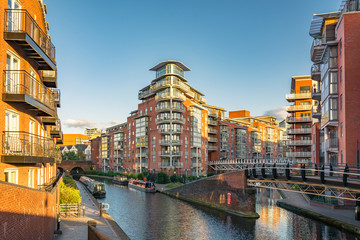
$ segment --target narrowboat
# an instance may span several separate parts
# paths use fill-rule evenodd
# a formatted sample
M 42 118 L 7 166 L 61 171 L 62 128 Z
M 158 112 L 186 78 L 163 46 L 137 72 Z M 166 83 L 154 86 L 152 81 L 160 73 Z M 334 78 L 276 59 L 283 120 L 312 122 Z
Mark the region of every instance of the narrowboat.
M 119 176 L 114 176 L 112 180 L 113 185 L 114 184 L 126 186 L 128 185 L 128 179 L 126 177 L 118 175 Z
M 103 183 L 96 181 L 95 180 L 85 176 L 81 176 L 83 177 L 80 177 L 80 182 L 84 184 L 85 186 L 95 198 L 105 198 L 106 194 L 105 190 L 105 186 L 104 183 Z
M 128 183 L 128 187 L 136 189 L 141 191 L 150 193 L 154 193 L 156 192 L 155 185 L 154 183 L 150 182 L 141 181 L 141 180 L 130 179 Z

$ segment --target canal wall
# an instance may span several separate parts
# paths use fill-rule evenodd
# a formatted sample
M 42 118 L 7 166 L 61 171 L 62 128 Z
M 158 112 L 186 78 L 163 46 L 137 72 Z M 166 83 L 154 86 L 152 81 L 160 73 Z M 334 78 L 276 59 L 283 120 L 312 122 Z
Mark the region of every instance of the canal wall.
M 61 180 L 60 178 L 51 191 L 47 191 L 39 190 L 6 182 L 0 181 L 0 239 L 53 239 L 55 228 L 56 230 L 57 216 L 56 207 L 59 201 L 60 185 Z
M 243 217 L 252 218 L 259 218 L 259 216 L 256 212 L 256 190 L 247 186 L 247 182 L 245 174 L 242 170 L 237 172 L 234 172 L 222 174 L 199 180 L 168 190 L 162 191 L 164 194 L 197 204 L 210 207 Z

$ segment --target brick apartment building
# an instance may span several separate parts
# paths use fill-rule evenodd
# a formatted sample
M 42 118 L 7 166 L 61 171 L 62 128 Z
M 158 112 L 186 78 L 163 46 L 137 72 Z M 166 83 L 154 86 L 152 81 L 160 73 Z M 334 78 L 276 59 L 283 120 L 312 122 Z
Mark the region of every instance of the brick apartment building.
M 61 154 L 55 145 L 62 142 L 61 127 L 56 108 L 60 106 L 60 91 L 56 89 L 57 85 L 55 55 L 55 48 L 48 33 L 49 25 L 45 18 L 47 11 L 46 6 L 41 0 L 7 0 L 0 3 L 3 21 L 0 21 L 0 28 L 3 32 L 0 47 L 0 65 L 2 82 L 1 86 L 2 96 L 0 103 L 1 156 L 0 169 L 0 203 L 0 239 L 23 239 L 25 235 L 30 239 L 34 238 L 45 239 L 51 239 L 56 225 L 56 205 L 58 201 L 59 188 L 56 164 L 61 162 Z
M 294 76 L 291 80 L 291 87 L 290 94 L 286 95 L 287 102 L 294 103 L 286 108 L 289 115 L 286 119 L 288 126 L 287 130 L 288 140 L 287 144 L 290 150 L 286 154 L 287 158 L 301 162 L 309 162 L 312 158 L 312 153 L 311 149 L 312 143 L 312 111 L 313 105 L 318 101 L 312 99 L 312 89 L 313 91 L 313 95 L 318 94 L 318 88 L 316 88 L 316 81 L 312 80 L 310 76 Z
M 358 164 L 357 160 L 358 142 L 360 135 L 360 113 L 359 109 L 360 101 L 360 86 L 359 82 L 360 76 L 360 33 L 359 29 L 360 23 L 360 5 L 359 1 L 351 0 L 343 0 L 339 11 L 335 12 L 319 14 L 315 14 L 310 27 L 310 36 L 314 38 L 311 50 L 311 59 L 314 63 L 311 73 L 311 78 L 317 81 L 316 88 L 318 91 L 313 94 L 312 98 L 318 101 L 318 105 L 313 108 L 313 116 L 316 120 L 312 127 L 313 141 L 313 162 L 324 164 L 342 165 L 347 164 L 354 166 Z
M 276 158 L 285 156 L 278 154 L 283 150 L 279 139 L 284 132 L 278 126 L 275 118 L 270 116 L 258 117 L 251 117 L 248 111 L 242 111 L 230 112 L 228 118 L 225 117 L 225 109 L 206 104 L 204 94 L 190 85 L 184 74 L 189 68 L 180 62 L 174 61 L 164 61 L 149 70 L 156 72 L 155 79 L 148 85 L 139 91 L 138 98 L 142 101 L 138 106 L 137 110 L 133 110 L 125 123 L 108 128 L 101 138 L 100 164 L 99 168 L 104 171 L 129 172 L 158 171 L 191 175 L 207 174 L 208 161 L 212 161 L 251 158 Z

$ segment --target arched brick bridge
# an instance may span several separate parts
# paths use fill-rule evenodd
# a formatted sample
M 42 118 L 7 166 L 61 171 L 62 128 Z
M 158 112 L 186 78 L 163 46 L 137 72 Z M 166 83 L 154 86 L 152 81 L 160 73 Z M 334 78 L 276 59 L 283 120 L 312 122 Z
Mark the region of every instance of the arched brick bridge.
M 61 162 L 62 163 L 57 165 L 58 169 L 62 172 L 64 172 L 67 174 L 77 174 L 82 173 L 86 170 L 91 170 L 94 165 L 92 162 L 93 161 L 78 161 L 64 160 Z

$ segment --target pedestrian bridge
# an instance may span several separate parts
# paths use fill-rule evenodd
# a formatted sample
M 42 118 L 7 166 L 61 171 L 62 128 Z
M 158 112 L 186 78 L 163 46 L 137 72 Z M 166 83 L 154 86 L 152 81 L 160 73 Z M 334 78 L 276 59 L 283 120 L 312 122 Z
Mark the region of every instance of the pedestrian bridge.
M 360 170 L 358 167 L 345 165 L 341 166 L 324 165 L 318 166 L 309 162 L 299 162 L 280 159 L 265 160 L 263 159 L 244 159 L 240 160 L 220 161 L 214 161 L 209 163 L 209 167 L 218 173 L 225 172 L 244 171 L 249 186 L 289 191 L 340 199 L 356 201 L 360 202 Z

